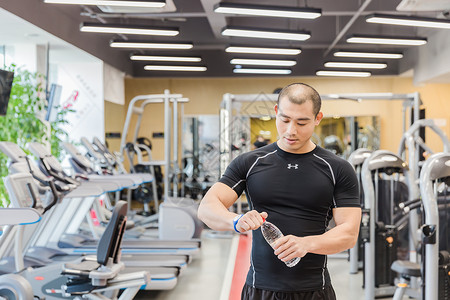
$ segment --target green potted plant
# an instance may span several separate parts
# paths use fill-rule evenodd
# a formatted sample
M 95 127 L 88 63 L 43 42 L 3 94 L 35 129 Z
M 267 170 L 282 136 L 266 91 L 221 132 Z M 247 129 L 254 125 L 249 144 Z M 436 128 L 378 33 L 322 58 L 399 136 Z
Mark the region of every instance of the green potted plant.
M 14 79 L 11 91 L 7 112 L 5 116 L 0 116 L 0 141 L 10 141 L 16 143 L 27 152 L 28 151 L 25 147 L 28 142 L 50 142 L 52 149 L 52 153 L 59 158 L 61 156 L 59 143 L 69 135 L 60 127 L 67 122 L 64 119 L 66 114 L 73 110 L 60 110 L 55 121 L 50 124 L 50 129 L 41 119 L 45 111 L 45 92 L 43 88 L 43 75 L 37 73 L 33 73 L 13 65 L 6 70 L 14 72 Z M 8 176 L 7 157 L 2 153 L 0 153 L 0 192 L 0 206 L 9 204 L 8 196 L 3 183 L 3 177 Z

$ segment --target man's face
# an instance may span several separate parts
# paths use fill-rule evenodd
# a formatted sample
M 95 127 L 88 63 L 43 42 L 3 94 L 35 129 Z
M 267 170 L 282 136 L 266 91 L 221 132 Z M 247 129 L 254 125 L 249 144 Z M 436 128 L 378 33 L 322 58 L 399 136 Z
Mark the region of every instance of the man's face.
M 314 114 L 312 101 L 307 101 L 302 104 L 296 104 L 289 101 L 287 97 L 280 98 L 279 105 L 275 105 L 276 119 L 276 125 L 279 137 L 278 145 L 282 150 L 293 153 L 303 153 L 311 151 L 311 144 L 310 140 L 315 128 L 320 122 L 323 116 L 323 115 L 320 111 L 316 117 Z

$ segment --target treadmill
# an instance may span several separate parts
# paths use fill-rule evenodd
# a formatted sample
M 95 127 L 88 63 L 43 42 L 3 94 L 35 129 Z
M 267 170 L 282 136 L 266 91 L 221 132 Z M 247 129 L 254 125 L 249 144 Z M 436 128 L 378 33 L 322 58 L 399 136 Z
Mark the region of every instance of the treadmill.
M 119 273 L 126 274 L 144 271 L 148 271 L 152 281 L 142 288 L 149 290 L 161 290 L 172 289 L 177 284 L 177 278 L 181 273 L 181 269 L 186 266 L 177 264 L 177 266 L 168 267 L 164 267 L 160 265 L 156 267 L 156 262 L 161 262 L 164 256 L 151 256 L 147 257 L 141 256 L 137 256 L 132 259 L 130 266 L 126 262 L 127 258 L 129 261 L 129 256 L 125 255 L 121 259 L 125 266 L 124 270 Z M 39 211 L 43 211 L 39 197 L 37 197 L 37 189 L 36 184 L 30 174 L 17 173 L 10 175 L 5 178 L 5 185 L 10 196 L 11 202 L 13 208 L 24 208 L 29 207 L 37 209 Z M 68 255 L 62 251 L 55 250 L 51 262 L 47 260 L 37 267 L 41 267 L 47 265 L 60 264 L 61 262 L 70 261 L 77 259 L 74 255 Z M 29 248 L 26 252 L 26 256 L 38 261 L 37 253 L 42 253 L 42 248 L 35 249 L 35 251 L 29 251 L 34 248 Z M 41 274 L 38 268 L 32 272 L 33 276 L 29 276 L 31 279 L 38 274 Z M 45 224 L 45 215 L 41 223 Z M 176 258 L 172 258 L 172 262 L 176 262 Z M 140 260 L 138 265 L 136 258 Z M 15 255 L 19 255 L 16 250 Z M 147 264 L 147 258 L 150 263 Z M 95 250 L 92 254 L 96 254 Z
M 153 246 L 160 248 L 180 248 L 182 252 L 189 251 L 189 253 L 196 252 L 193 248 L 199 248 L 201 244 L 200 239 L 184 240 L 179 241 L 177 240 L 157 240 L 148 238 L 148 241 L 154 241 Z M 70 156 L 70 160 L 75 169 L 80 172 L 84 172 L 89 178 L 89 173 L 92 172 L 93 168 L 89 160 L 85 157 L 71 144 L 65 143 L 64 147 Z M 124 249 L 130 247 L 142 249 L 142 248 L 146 248 L 146 245 L 142 245 L 140 244 L 144 238 L 139 238 L 141 239 L 135 241 L 127 239 L 128 240 L 124 240 L 123 245 Z M 198 228 L 196 227 L 194 236 L 199 236 Z M 90 247 L 89 241 L 85 241 L 85 246 Z M 126 174 L 124 175 L 119 175 L 117 176 L 133 175 L 135 174 Z M 112 176 L 105 176 L 108 177 L 113 177 L 117 175 Z M 78 247 L 82 245 L 80 245 L 73 245 Z
M 174 241 L 162 241 L 150 239 L 148 240 L 130 240 L 124 241 L 122 245 L 124 262 L 128 265 L 134 265 L 138 264 L 142 266 L 142 262 L 138 262 L 132 261 L 132 257 L 150 253 L 149 257 L 140 257 L 139 260 L 146 260 L 150 266 L 163 265 L 176 265 L 182 268 L 186 266 L 192 259 L 191 255 L 196 255 L 199 251 L 200 244 L 198 241 L 186 242 L 182 242 L 180 248 L 180 242 Z M 64 234 L 63 229 L 60 234 L 53 232 L 51 233 L 54 246 L 61 248 L 70 253 L 92 253 L 95 249 L 98 240 L 75 234 Z M 76 230 L 90 208 L 89 199 L 72 199 L 61 204 L 61 219 L 67 222 L 71 221 L 73 223 L 79 220 L 79 224 L 75 224 Z M 57 176 L 63 179 L 67 177 L 58 161 L 49 153 L 42 144 L 36 143 L 31 143 L 27 145 L 31 152 L 39 158 L 41 163 L 47 166 L 48 175 Z M 54 222 L 54 226 L 65 227 L 69 224 L 61 226 L 61 221 Z

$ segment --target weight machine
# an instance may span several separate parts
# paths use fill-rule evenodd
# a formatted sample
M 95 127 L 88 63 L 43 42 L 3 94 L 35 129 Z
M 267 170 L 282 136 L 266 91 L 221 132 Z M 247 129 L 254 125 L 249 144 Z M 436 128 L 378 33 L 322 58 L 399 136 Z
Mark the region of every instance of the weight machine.
M 157 194 L 157 188 L 155 180 L 152 181 L 153 199 L 154 197 L 156 214 L 146 218 L 146 222 L 159 221 L 159 235 L 160 239 L 183 240 L 187 240 L 191 238 L 199 238 L 203 225 L 198 219 L 196 215 L 197 204 L 192 201 L 178 197 L 178 174 L 180 173 L 179 162 L 179 129 L 178 131 L 179 103 L 181 107 L 181 115 L 183 112 L 183 103 L 190 101 L 186 98 L 183 98 L 181 94 L 171 94 L 169 90 L 165 90 L 164 94 L 146 95 L 140 95 L 133 98 L 130 102 L 128 108 L 120 145 L 120 153 L 124 156 L 126 151 L 132 169 L 134 159 L 136 154 L 138 163 L 149 167 L 152 174 L 155 178 L 154 166 L 164 166 L 165 177 L 163 177 L 164 185 L 163 203 L 159 204 L 159 200 Z M 151 156 L 151 149 L 146 145 L 138 143 L 138 136 L 145 109 L 149 104 L 164 103 L 164 159 L 160 161 L 153 160 Z M 127 136 L 129 132 L 133 132 L 131 140 L 133 151 L 128 150 Z M 131 120 L 134 116 L 138 117 L 132 129 Z M 144 160 L 143 155 L 143 151 L 148 152 L 148 159 Z M 173 151 L 171 149 L 173 140 Z M 170 178 L 174 179 L 170 183 Z M 169 188 L 172 183 L 172 189 Z
M 263 93 L 257 94 L 234 94 L 228 93 L 223 95 L 223 99 L 221 103 L 220 114 L 220 162 L 219 171 L 221 175 L 236 155 L 236 151 L 233 151 L 233 144 L 237 143 L 240 139 L 239 132 L 243 126 L 251 127 L 243 121 L 242 106 L 247 110 L 247 116 L 251 115 L 255 108 L 251 105 L 266 102 L 264 106 L 259 106 L 255 109 L 260 112 L 263 111 L 266 116 L 274 117 L 273 107 L 278 99 L 278 94 L 267 94 Z M 322 101 L 334 101 L 345 100 L 361 102 L 371 100 L 399 100 L 403 101 L 403 106 L 402 110 L 403 116 L 403 132 L 405 132 L 407 127 L 406 125 L 407 119 L 406 117 L 410 110 L 414 110 L 413 122 L 419 120 L 419 110 L 421 102 L 419 92 L 407 94 L 381 93 L 338 94 L 329 94 L 321 95 Z M 356 140 L 358 128 L 356 128 L 354 118 L 351 123 L 352 148 L 351 151 L 356 150 Z M 237 213 L 242 213 L 241 201 L 237 202 Z M 244 147 L 244 151 L 251 150 Z

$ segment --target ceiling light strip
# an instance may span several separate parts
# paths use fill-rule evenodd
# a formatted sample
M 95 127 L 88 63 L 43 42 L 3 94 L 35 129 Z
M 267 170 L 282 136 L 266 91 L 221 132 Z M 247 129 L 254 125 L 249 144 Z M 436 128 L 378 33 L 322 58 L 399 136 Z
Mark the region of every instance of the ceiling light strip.
M 243 28 L 227 26 L 223 30 L 221 35 L 228 36 L 243 37 L 258 38 L 275 39 L 292 40 L 303 41 L 309 39 L 311 36 L 309 32 L 283 31 L 274 30 L 266 29 L 261 29 L 242 27 Z
M 145 67 L 144 65 L 144 70 L 153 71 L 193 71 L 200 72 L 205 71 L 208 69 L 204 66 L 177 66 L 157 65 L 146 65 Z
M 217 13 L 234 14 L 243 15 L 262 16 L 277 17 L 292 18 L 311 19 L 315 19 L 321 16 L 321 9 L 309 8 L 288 7 L 278 6 L 254 5 L 247 4 L 231 3 L 223 2 L 215 5 L 214 10 Z
M 124 1 L 118 0 L 44 0 L 45 3 L 56 4 L 61 4 L 84 5 L 90 5 L 113 6 L 130 7 L 153 8 L 163 8 L 167 3 L 163 0 L 158 1 L 158 0 L 147 1 L 147 0 L 143 1 L 137 0 Z
M 346 77 L 367 77 L 371 76 L 371 73 L 369 72 L 358 72 L 338 71 L 329 71 L 319 70 L 321 71 L 317 71 L 316 74 L 318 76 L 327 76 Z
M 86 23 L 85 22 L 80 25 L 80 31 L 83 32 L 106 33 L 125 34 L 147 35 L 170 36 L 175 36 L 179 34 L 179 30 L 177 28 L 161 27 L 152 27 L 137 25 L 111 24 Z
M 234 74 L 235 73 L 242 74 L 269 74 L 286 75 L 291 74 L 292 71 L 288 69 L 259 69 L 241 68 L 237 68 L 233 69 Z
M 230 61 L 231 64 L 240 65 L 256 65 L 277 66 L 293 66 L 297 64 L 297 62 L 293 60 L 275 60 L 255 59 L 241 59 L 235 58 Z
M 444 29 L 450 29 L 450 20 L 430 18 L 409 16 L 402 16 L 382 14 L 372 14 L 366 18 L 366 22 L 371 23 L 385 24 L 392 25 L 412 26 L 419 27 L 435 28 Z
M 193 48 L 193 44 L 189 43 L 160 43 L 154 42 L 132 41 L 120 41 L 114 40 L 110 42 L 110 47 L 117 48 L 123 48 L 146 49 L 163 49 L 184 50 Z
M 139 55 L 132 55 L 131 54 L 130 59 L 134 61 L 165 61 L 186 62 L 200 62 L 202 58 L 198 57 L 185 57 L 165 56 L 159 56 Z
M 383 63 L 367 63 L 347 62 L 326 62 L 323 66 L 328 67 L 334 68 L 332 67 L 339 68 L 356 68 L 365 69 L 363 68 L 372 69 L 383 69 L 387 67 L 387 64 Z
M 403 53 L 390 53 L 384 52 L 386 53 L 380 52 L 364 52 L 342 51 L 338 51 L 333 54 L 336 57 L 343 57 L 364 58 L 372 58 L 393 59 L 399 59 L 403 57 Z
M 281 48 L 276 48 L 254 47 L 234 46 L 230 46 L 225 49 L 226 52 L 231 53 L 238 53 L 259 54 L 265 54 L 286 55 L 297 55 L 301 53 L 301 49 Z
M 427 44 L 427 38 L 407 38 L 399 37 L 369 36 L 355 35 L 348 38 L 347 41 L 349 43 L 353 43 L 376 44 L 400 45 L 417 46 Z

